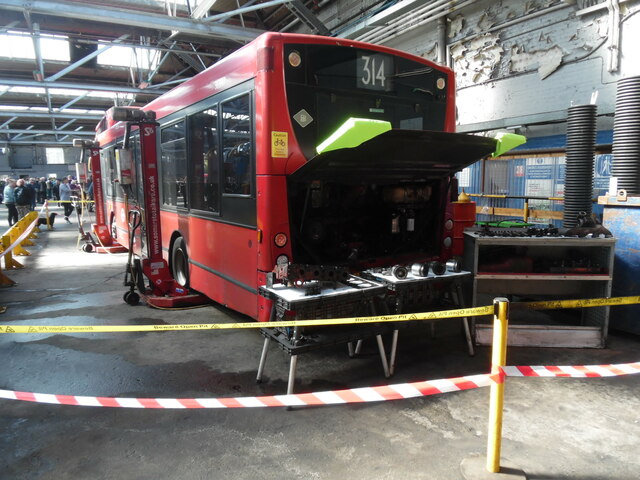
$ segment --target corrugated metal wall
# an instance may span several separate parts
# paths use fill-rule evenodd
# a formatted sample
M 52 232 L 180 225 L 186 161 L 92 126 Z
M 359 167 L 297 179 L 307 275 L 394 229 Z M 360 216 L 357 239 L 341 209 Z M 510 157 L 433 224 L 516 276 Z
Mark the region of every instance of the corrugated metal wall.
M 482 160 L 468 167 L 458 174 L 460 191 L 473 194 L 490 194 L 514 196 L 561 197 L 564 193 L 565 154 L 525 154 L 504 158 Z M 612 154 L 599 154 L 595 156 L 594 171 L 594 198 L 606 193 L 611 173 Z M 524 199 L 517 199 L 474 198 L 479 208 L 487 212 L 492 207 L 517 209 L 522 210 L 524 206 Z M 563 212 L 562 201 L 529 200 L 529 209 Z M 477 215 L 479 221 L 491 221 L 504 220 L 509 217 L 481 214 Z M 541 218 L 533 220 L 537 223 L 552 223 L 560 227 L 562 222 L 558 220 Z M 602 207 L 594 203 L 594 213 L 602 214 Z

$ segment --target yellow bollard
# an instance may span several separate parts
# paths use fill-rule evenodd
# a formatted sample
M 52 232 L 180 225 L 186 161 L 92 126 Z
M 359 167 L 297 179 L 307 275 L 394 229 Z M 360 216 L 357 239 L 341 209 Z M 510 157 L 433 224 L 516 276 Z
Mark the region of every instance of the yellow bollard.
M 49 200 L 45 200 L 45 210 L 47 229 L 49 230 L 53 230 L 53 226 L 50 223 L 49 216 L 50 218 L 49 207 Z
M 5 235 L 1 237 L 4 251 L 6 252 L 4 256 L 5 262 L 5 269 L 9 270 L 10 269 L 24 268 L 22 264 L 13 258 L 13 252 L 8 248 L 12 245 L 11 235 Z
M 495 298 L 494 302 L 495 312 L 493 326 L 492 361 L 491 373 L 495 377 L 490 390 L 490 408 L 488 434 L 486 470 L 492 473 L 498 473 L 500 469 L 500 463 L 504 393 L 504 376 L 502 370 L 506 362 L 506 354 L 508 323 L 509 302 L 506 298 Z

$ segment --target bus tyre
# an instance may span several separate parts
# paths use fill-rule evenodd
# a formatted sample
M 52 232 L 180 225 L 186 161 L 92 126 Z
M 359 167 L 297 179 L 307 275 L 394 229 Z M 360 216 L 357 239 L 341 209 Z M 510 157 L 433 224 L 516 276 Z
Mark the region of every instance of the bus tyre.
M 131 291 L 127 291 L 124 295 L 123 298 L 126 303 L 132 306 L 134 306 L 138 304 L 140 300 L 140 296 L 135 292 Z
M 86 243 L 82 245 L 82 251 L 87 253 L 91 253 L 93 250 L 93 245 L 88 243 Z
M 171 253 L 171 271 L 173 277 L 178 284 L 186 288 L 189 288 L 189 262 L 186 248 L 186 244 L 183 237 L 178 237 L 174 242 Z

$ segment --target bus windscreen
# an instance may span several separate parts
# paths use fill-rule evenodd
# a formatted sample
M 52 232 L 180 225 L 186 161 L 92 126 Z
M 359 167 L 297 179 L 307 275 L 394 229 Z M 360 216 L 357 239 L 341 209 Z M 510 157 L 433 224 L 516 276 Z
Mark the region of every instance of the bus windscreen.
M 446 74 L 425 64 L 412 61 L 405 58 L 368 50 L 330 45 L 287 44 L 284 49 L 285 61 L 285 75 L 288 107 L 297 140 L 307 158 L 315 156 L 315 148 L 349 118 L 366 118 L 389 121 L 395 129 L 443 131 L 446 109 Z

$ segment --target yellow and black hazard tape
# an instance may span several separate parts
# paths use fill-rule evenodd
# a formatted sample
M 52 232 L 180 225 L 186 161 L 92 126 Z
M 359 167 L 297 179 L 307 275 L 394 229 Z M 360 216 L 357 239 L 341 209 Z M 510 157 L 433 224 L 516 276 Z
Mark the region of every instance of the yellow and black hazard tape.
M 260 322 L 228 323 L 198 324 L 152 325 L 98 325 L 76 326 L 45 326 L 23 325 L 0 325 L 0 333 L 106 333 L 129 332 L 173 331 L 196 330 L 274 328 L 279 327 L 299 327 L 377 323 L 392 322 L 401 322 L 427 320 L 437 320 L 449 318 L 460 318 L 470 316 L 494 315 L 494 306 L 479 307 L 432 312 L 392 315 L 365 317 L 358 317 L 331 319 Z
M 218 330 L 295 327 L 364 324 L 438 320 L 452 318 L 493 315 L 495 311 L 493 305 L 489 306 L 429 312 L 378 316 L 329 319 L 228 323 L 195 324 L 155 325 L 110 325 L 62 326 L 10 325 L 0 325 L 0 333 L 32 334 L 37 333 L 101 333 L 146 332 L 200 330 Z M 544 310 L 640 304 L 640 296 L 601 298 L 589 299 L 543 301 L 535 302 L 515 302 L 511 304 L 514 309 Z
M 523 308 L 530 310 L 543 310 L 558 309 L 581 308 L 608 306 L 614 306 L 640 304 L 640 296 L 627 296 L 625 297 L 595 298 L 591 299 L 565 300 L 542 301 L 530 302 L 515 302 L 511 304 L 512 308 L 517 309 Z

